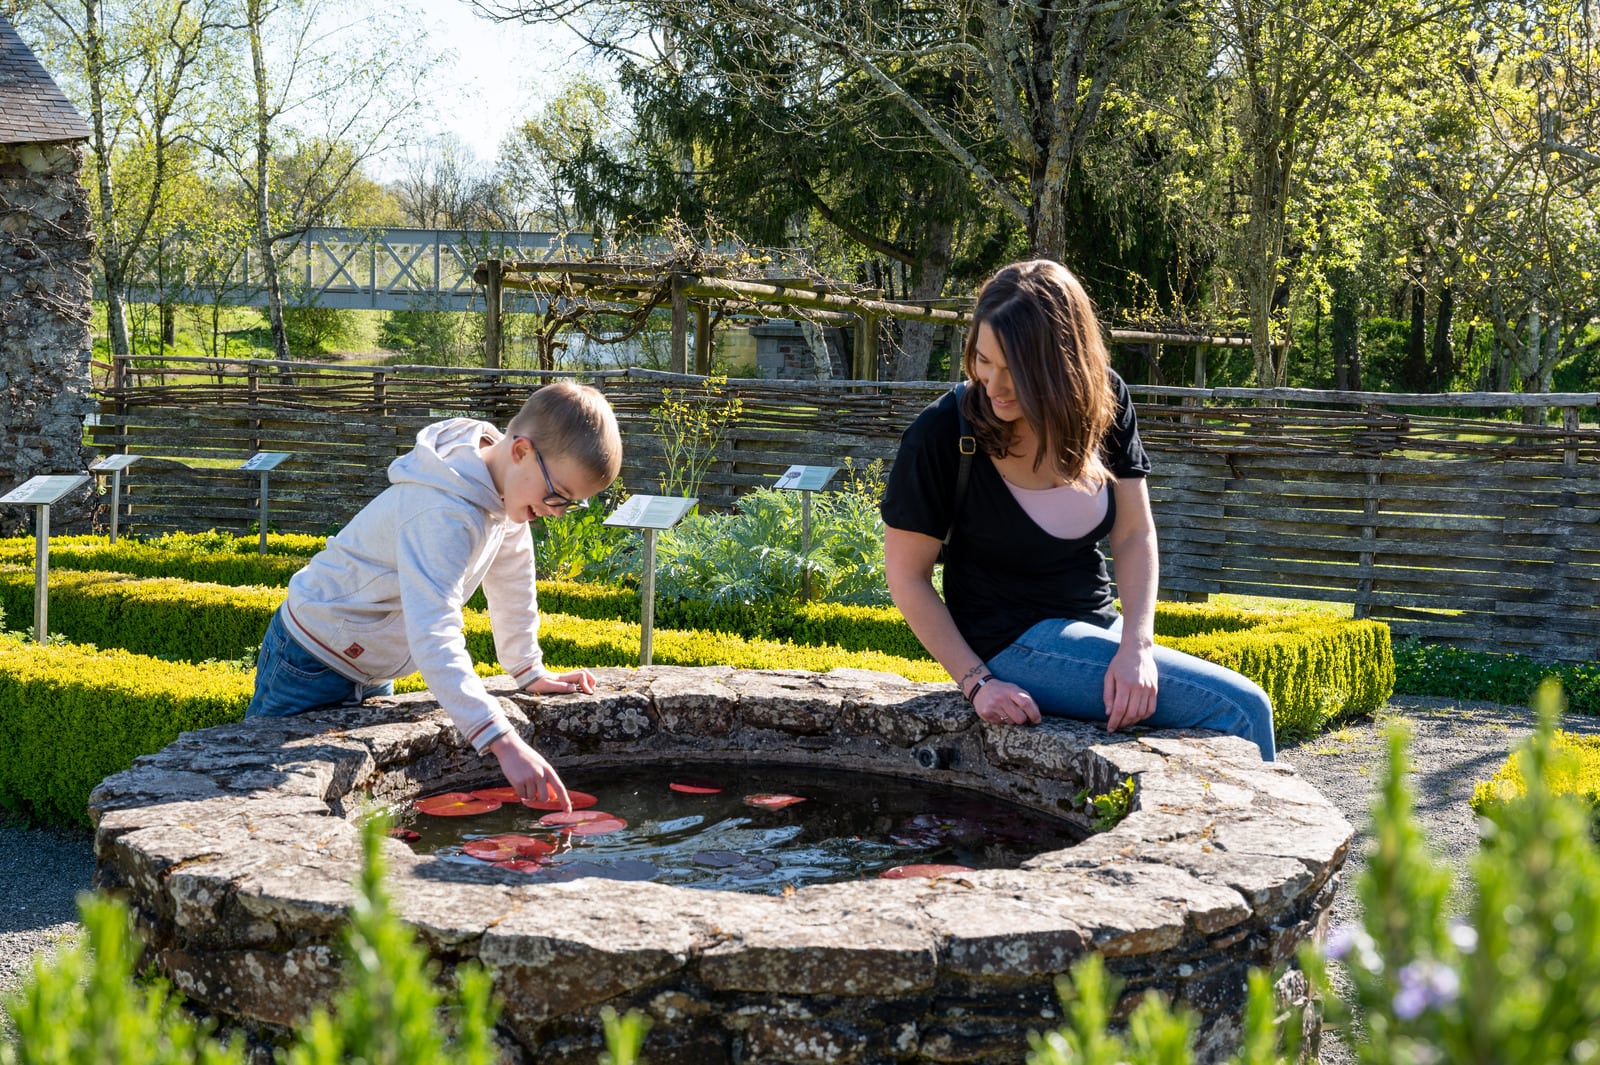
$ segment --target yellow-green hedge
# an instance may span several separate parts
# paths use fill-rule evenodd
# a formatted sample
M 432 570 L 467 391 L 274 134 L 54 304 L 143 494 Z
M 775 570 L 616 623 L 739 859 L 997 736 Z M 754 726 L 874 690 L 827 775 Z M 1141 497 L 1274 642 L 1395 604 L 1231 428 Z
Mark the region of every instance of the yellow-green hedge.
M 1310 614 L 1213 608 L 1202 604 L 1159 603 L 1155 622 L 1159 642 L 1237 670 L 1261 685 L 1273 699 L 1278 734 L 1286 740 L 1313 734 L 1334 720 L 1373 711 L 1386 702 L 1394 686 L 1394 663 L 1387 625 Z M 281 588 L 231 587 L 165 578 L 134 578 L 116 573 L 51 572 L 50 630 L 77 642 L 119 647 L 142 654 L 190 660 L 236 659 L 251 653 L 283 595 Z M 788 648 L 782 655 L 793 668 L 829 668 L 847 658 L 866 669 L 866 660 L 901 663 L 883 668 L 924 679 L 945 680 L 895 609 L 808 603 L 785 615 L 769 611 L 765 631 L 751 628 L 757 615 L 726 611 L 727 630 L 709 624 L 690 627 L 658 614 L 655 659 L 664 662 L 703 664 L 718 661 L 708 648 L 721 648 L 727 664 L 758 667 L 767 651 L 749 652 L 748 648 Z M 627 590 L 562 581 L 541 583 L 542 641 L 549 659 L 576 665 L 633 665 L 638 659 L 637 595 Z M 0 605 L 14 621 L 32 617 L 33 575 L 31 568 L 0 565 Z M 494 660 L 485 616 L 468 610 L 468 635 L 476 661 Z M 674 640 L 693 638 L 693 649 L 680 652 Z M 630 605 L 632 616 L 620 621 L 613 616 Z M 817 665 L 798 665 L 797 656 Z M 607 632 L 604 638 L 580 635 Z
M 1550 760 L 1546 766 L 1547 783 L 1554 793 L 1576 796 L 1589 805 L 1596 819 L 1596 829 L 1600 831 L 1600 736 L 1584 736 L 1558 730 L 1554 733 Z M 1525 794 L 1527 786 L 1522 767 L 1522 751 L 1512 753 L 1491 778 L 1476 785 L 1470 805 L 1476 813 L 1485 814 L 1492 805 L 1517 799 Z
M 136 756 L 161 750 L 182 732 L 240 719 L 253 689 L 253 672 L 233 666 L 160 661 L 120 650 L 64 644 L 39 647 L 0 634 L 0 751 L 0 805 L 51 821 L 87 824 L 87 795 L 103 777 L 129 767 Z

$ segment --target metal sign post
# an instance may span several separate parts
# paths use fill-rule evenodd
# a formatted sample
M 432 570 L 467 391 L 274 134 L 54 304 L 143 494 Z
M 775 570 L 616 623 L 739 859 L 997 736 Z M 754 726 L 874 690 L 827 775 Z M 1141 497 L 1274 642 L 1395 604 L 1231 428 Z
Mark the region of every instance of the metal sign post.
M 264 555 L 266 551 L 269 506 L 268 501 L 268 490 L 269 472 L 290 457 L 292 453 L 263 451 L 253 455 L 238 467 L 242 471 L 260 472 L 259 507 L 259 538 L 258 553 Z
M 28 504 L 36 507 L 36 567 L 34 632 L 36 643 L 42 645 L 48 641 L 48 565 L 49 507 L 72 492 L 88 483 L 90 479 L 88 474 L 36 476 L 0 498 L 0 504 Z
M 108 457 L 90 467 L 90 472 L 99 474 L 110 473 L 112 477 L 112 488 L 110 542 L 114 544 L 118 541 L 119 523 L 120 499 L 122 480 L 122 471 L 129 467 L 138 460 L 141 456 L 128 454 L 117 454 Z
M 641 642 L 640 665 L 650 665 L 652 658 L 653 624 L 653 606 L 655 583 L 655 532 L 674 526 L 698 500 L 694 497 L 674 497 L 643 495 L 633 495 L 623 502 L 602 524 L 610 526 L 639 529 L 643 531 L 645 552 L 643 566 L 641 596 Z
M 825 486 L 839 467 L 830 466 L 791 465 L 774 484 L 773 488 L 800 491 L 802 494 L 802 558 L 809 557 L 811 545 L 811 520 L 812 494 Z M 801 597 L 803 602 L 809 601 L 811 591 L 810 582 L 810 571 L 808 567 L 802 569 Z

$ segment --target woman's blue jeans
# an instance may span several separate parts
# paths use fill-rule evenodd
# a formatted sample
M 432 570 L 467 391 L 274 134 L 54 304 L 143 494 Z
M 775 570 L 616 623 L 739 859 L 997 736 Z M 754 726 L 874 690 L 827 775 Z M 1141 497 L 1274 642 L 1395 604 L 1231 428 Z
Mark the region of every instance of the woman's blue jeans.
M 282 619 L 283 609 L 280 605 L 271 620 L 258 652 L 254 695 L 244 716 L 285 716 L 336 706 L 357 704 L 367 698 L 393 694 L 393 681 L 367 685 L 350 680 L 319 660 L 292 638 Z
M 1108 717 L 1103 697 L 1104 674 L 1120 645 L 1121 618 L 1107 630 L 1091 623 L 1055 619 L 1037 623 L 1003 651 L 987 661 L 996 678 L 1018 685 L 1031 694 L 1044 714 L 1104 724 Z M 1154 714 L 1140 723 L 1140 727 L 1209 729 L 1249 739 L 1257 744 L 1265 761 L 1276 757 L 1271 701 L 1258 685 L 1235 671 L 1188 654 L 1157 645 L 1154 651 L 1158 675 L 1157 705 Z

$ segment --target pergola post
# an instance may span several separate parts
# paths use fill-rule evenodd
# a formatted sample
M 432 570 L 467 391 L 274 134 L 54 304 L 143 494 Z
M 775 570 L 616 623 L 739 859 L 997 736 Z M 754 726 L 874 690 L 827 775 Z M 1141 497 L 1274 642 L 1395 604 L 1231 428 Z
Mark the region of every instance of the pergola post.
M 684 278 L 682 274 L 674 272 L 670 278 L 671 294 L 671 320 L 670 369 L 673 373 L 687 373 L 687 347 L 688 315 L 687 300 L 684 290 Z
M 694 341 L 695 359 L 695 373 L 704 376 L 710 375 L 712 366 L 712 342 L 710 322 L 711 318 L 709 306 L 704 303 L 695 303 L 693 307 L 695 322 L 695 337 Z
M 879 349 L 878 338 L 879 316 L 872 314 L 858 315 L 857 342 L 855 346 L 855 367 L 852 375 L 855 379 L 874 381 L 879 378 Z
M 502 328 L 502 259 L 488 259 L 485 282 L 486 315 L 484 343 L 485 347 L 485 367 L 493 369 L 501 368 Z

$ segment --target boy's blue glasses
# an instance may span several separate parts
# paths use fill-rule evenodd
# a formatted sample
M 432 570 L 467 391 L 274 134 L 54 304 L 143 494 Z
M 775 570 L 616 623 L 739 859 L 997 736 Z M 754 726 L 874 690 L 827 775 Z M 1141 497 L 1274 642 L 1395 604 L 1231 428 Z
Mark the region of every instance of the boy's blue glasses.
M 548 493 L 542 500 L 544 505 L 565 510 L 570 509 L 586 509 L 589 505 L 588 501 L 568 498 L 556 490 L 547 468 L 536 445 L 528 436 L 514 435 L 512 439 L 519 439 L 528 442 L 546 482 Z

